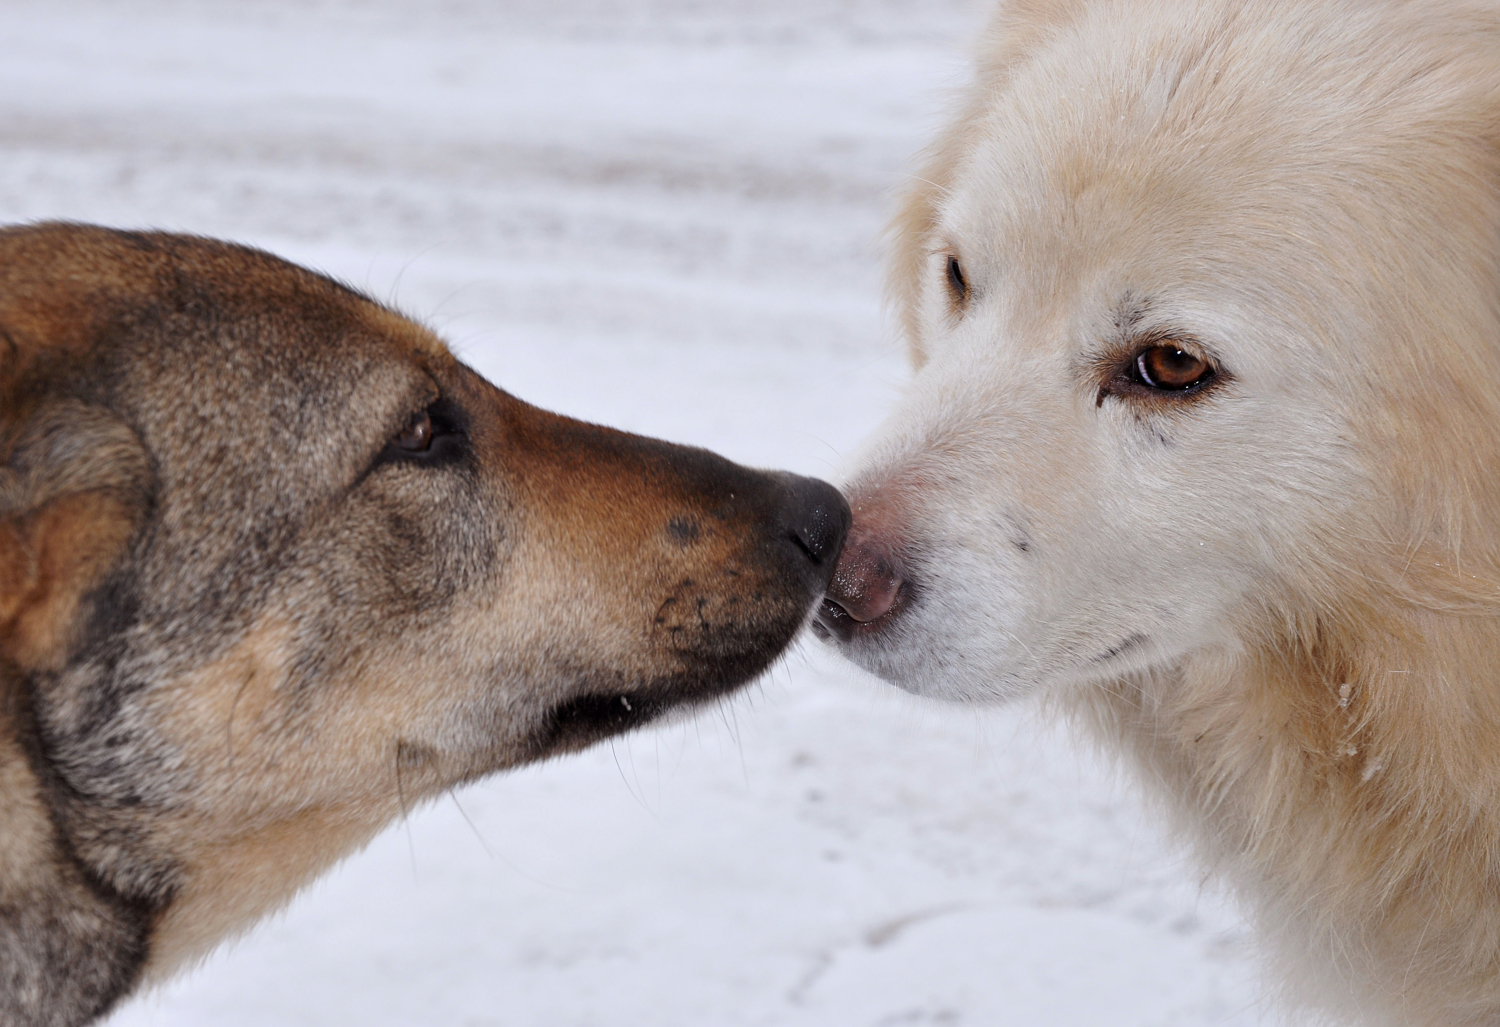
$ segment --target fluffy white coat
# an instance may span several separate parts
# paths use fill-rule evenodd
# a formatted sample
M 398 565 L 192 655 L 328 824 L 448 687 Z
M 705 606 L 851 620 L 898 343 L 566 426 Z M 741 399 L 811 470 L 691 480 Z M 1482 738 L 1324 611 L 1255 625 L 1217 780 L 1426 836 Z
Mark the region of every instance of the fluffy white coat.
M 919 694 L 988 702 L 1042 691 L 1131 759 L 1246 901 L 1294 998 L 1374 1025 L 1500 1024 L 1500 4 L 1459 0 L 1010 0 L 982 37 L 973 85 L 913 182 L 897 222 L 890 286 L 917 368 L 908 395 L 870 445 L 850 486 L 858 542 L 887 554 L 906 582 L 900 610 L 844 640 L 851 659 Z M 1202 387 L 1161 391 L 1131 378 L 1144 351 L 1175 347 L 1210 369 Z

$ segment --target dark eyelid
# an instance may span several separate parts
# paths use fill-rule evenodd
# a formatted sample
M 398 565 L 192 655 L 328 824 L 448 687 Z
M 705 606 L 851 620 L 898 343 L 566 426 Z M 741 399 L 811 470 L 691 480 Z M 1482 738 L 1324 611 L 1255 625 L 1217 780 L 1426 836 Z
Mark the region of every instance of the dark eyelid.
M 956 301 L 961 305 L 966 302 L 969 294 L 969 286 L 960 261 L 954 253 L 949 252 L 946 256 L 945 272 L 950 289 Z
M 403 449 L 395 441 L 400 429 L 394 431 L 372 464 L 371 469 L 390 463 L 404 463 L 419 464 L 425 467 L 444 466 L 467 458 L 472 453 L 468 435 L 469 419 L 467 411 L 447 396 L 439 395 L 424 408 L 432 424 L 432 440 L 427 448 L 417 451 Z

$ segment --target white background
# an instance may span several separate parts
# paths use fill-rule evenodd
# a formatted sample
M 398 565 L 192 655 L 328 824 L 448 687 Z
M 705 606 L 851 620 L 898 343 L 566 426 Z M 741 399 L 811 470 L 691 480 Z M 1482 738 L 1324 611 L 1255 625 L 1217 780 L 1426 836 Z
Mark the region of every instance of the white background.
M 301 0 L 99 3 L 7 1 L 0 20 L 0 221 L 59 217 L 191 231 L 250 242 L 333 273 L 435 327 L 479 371 L 527 399 L 575 415 L 833 479 L 899 392 L 906 371 L 878 300 L 881 235 L 893 193 L 964 71 L 965 46 L 983 13 L 957 0 L 522 0 L 408 3 Z M 471 787 L 416 813 L 199 970 L 123 1007 L 111 1026 L 413 1024 L 585 1027 L 1249 1025 L 1269 1021 L 1243 925 L 1159 832 L 1131 786 L 1028 709 L 962 710 L 922 703 L 858 675 L 806 640 L 765 680 L 708 714 Z

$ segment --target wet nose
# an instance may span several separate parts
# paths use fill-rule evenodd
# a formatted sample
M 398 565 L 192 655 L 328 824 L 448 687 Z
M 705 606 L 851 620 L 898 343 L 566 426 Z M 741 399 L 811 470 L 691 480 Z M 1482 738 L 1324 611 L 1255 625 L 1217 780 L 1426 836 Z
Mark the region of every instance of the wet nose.
M 891 559 L 876 546 L 860 541 L 848 545 L 841 554 L 826 595 L 826 601 L 835 605 L 850 618 L 861 623 L 869 623 L 888 613 L 894 605 L 903 582 L 902 576 Z
M 831 575 L 852 521 L 850 509 L 840 490 L 822 480 L 785 474 L 786 492 L 780 508 L 780 521 L 786 538 L 794 544 L 815 567 L 819 568 L 825 581 Z

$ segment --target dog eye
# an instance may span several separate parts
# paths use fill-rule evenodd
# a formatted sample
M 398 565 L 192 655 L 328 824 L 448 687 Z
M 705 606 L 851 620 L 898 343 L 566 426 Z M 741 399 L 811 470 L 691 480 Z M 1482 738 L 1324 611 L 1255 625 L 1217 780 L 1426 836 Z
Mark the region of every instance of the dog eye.
M 406 453 L 419 453 L 428 451 L 432 445 L 434 430 L 430 414 L 424 409 L 413 414 L 403 429 L 392 441 L 392 445 Z
M 1171 345 L 1159 345 L 1141 351 L 1134 357 L 1132 377 L 1140 383 L 1160 391 L 1175 392 L 1185 391 L 1209 380 L 1214 375 L 1214 369 L 1207 361 Z
M 376 461 L 376 465 L 399 462 L 417 462 L 429 466 L 441 465 L 462 457 L 469 452 L 467 431 L 468 417 L 463 409 L 447 398 L 440 398 L 426 408 L 412 413 L 400 431 L 391 437 Z
M 946 273 L 949 287 L 956 302 L 962 304 L 967 298 L 967 284 L 962 268 L 956 256 L 950 254 L 947 258 Z

